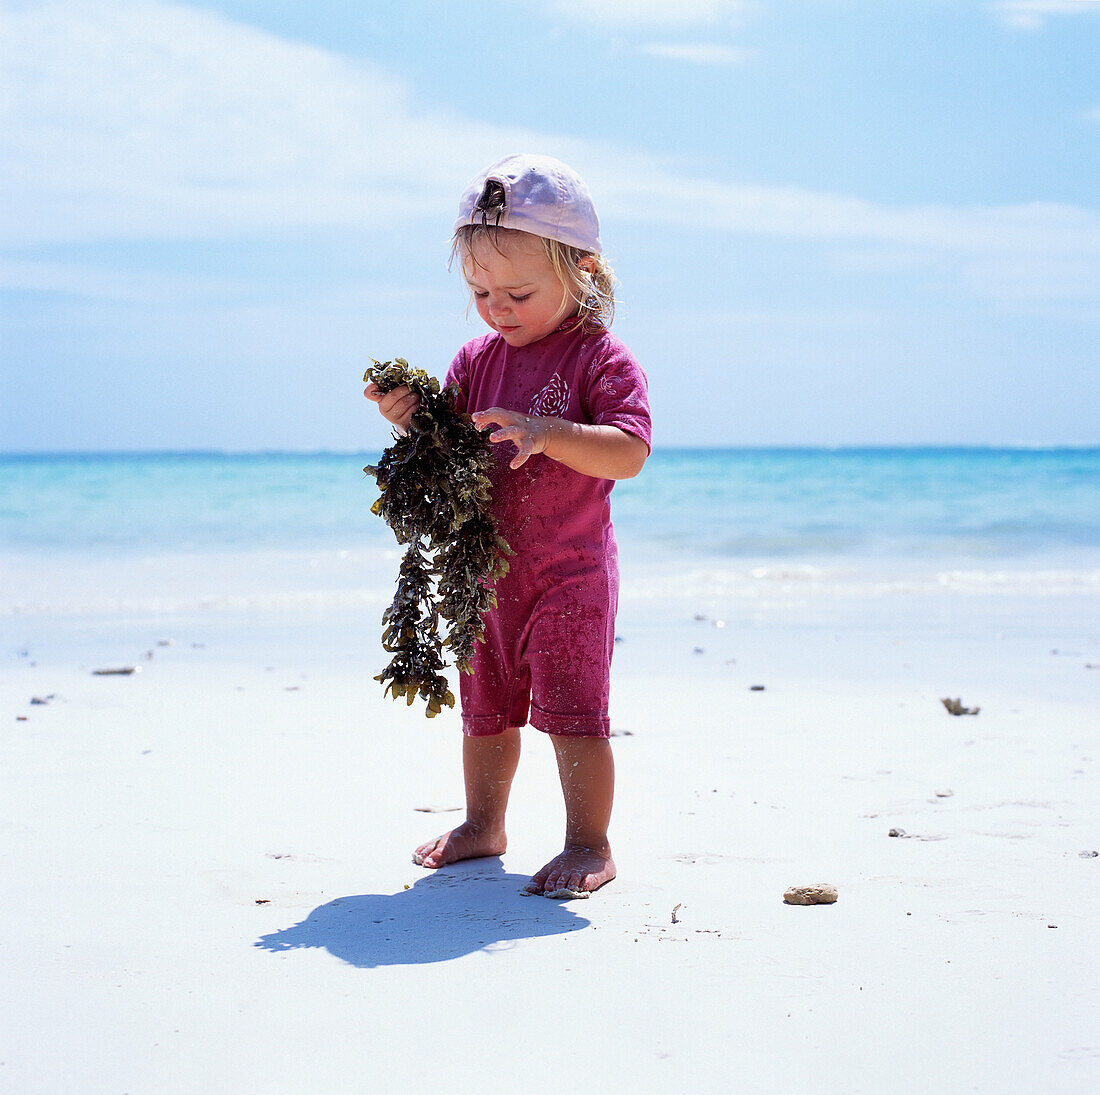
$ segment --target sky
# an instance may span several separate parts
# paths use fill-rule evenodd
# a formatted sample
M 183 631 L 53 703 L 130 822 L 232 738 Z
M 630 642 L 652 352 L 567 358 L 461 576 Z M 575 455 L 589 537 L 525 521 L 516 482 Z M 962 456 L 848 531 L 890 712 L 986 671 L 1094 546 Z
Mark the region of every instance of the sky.
M 381 448 L 389 430 L 361 394 L 368 360 L 400 356 L 442 378 L 460 344 L 484 332 L 447 253 L 459 193 L 479 170 L 512 151 L 541 152 L 568 161 L 590 184 L 620 288 L 615 328 L 649 374 L 656 446 L 1100 444 L 1100 0 L 463 0 L 313 0 L 0 0 L 0 452 L 195 449 L 341 451 Z

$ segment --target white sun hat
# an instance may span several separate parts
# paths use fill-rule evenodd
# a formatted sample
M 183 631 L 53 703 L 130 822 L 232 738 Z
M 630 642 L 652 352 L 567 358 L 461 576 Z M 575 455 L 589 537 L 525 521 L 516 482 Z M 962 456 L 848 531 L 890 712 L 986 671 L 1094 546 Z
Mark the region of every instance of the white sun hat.
M 599 222 L 587 184 L 569 167 L 552 157 L 529 154 L 515 154 L 506 157 L 482 171 L 467 185 L 459 204 L 459 215 L 454 227 L 456 232 L 466 225 L 485 224 L 524 231 L 590 252 L 599 253 L 602 249 L 599 233 Z M 499 182 L 504 194 L 503 209 L 496 205 L 487 210 L 479 207 L 488 183 Z

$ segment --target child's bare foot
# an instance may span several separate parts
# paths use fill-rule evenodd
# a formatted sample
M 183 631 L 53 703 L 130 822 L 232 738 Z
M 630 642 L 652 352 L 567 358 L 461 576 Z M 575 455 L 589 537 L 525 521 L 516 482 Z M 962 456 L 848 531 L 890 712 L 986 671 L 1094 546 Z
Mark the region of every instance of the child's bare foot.
M 574 844 L 567 844 L 563 852 L 536 873 L 525 888 L 525 892 L 554 898 L 585 897 L 616 877 L 616 869 L 608 847 L 595 848 Z
M 413 862 L 427 868 L 437 868 L 448 864 L 467 859 L 500 855 L 506 851 L 507 839 L 503 830 L 488 831 L 465 821 L 449 832 L 418 847 L 413 854 Z

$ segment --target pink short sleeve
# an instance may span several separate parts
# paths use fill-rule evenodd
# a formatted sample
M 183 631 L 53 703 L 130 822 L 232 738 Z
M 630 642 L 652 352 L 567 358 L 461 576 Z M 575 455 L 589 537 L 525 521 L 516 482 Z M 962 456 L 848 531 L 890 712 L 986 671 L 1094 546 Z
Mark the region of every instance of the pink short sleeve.
M 651 421 L 646 377 L 639 364 L 623 344 L 606 345 L 593 362 L 587 378 L 585 401 L 590 419 L 594 424 L 614 426 L 640 438 L 651 448 Z

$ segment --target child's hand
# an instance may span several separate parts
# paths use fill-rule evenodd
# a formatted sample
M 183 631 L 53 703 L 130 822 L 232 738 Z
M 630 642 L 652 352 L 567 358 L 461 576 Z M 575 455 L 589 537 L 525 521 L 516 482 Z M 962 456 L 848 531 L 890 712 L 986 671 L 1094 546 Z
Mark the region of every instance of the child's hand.
M 481 429 L 494 424 L 503 427 L 490 434 L 489 439 L 492 444 L 510 440 L 516 444 L 518 451 L 509 466 L 513 469 L 519 468 L 530 456 L 544 452 L 549 438 L 551 424 L 549 420 L 535 416 L 527 416 L 500 407 L 474 412 L 471 416 L 476 427 Z
M 405 385 L 384 393 L 372 381 L 364 391 L 365 397 L 377 404 L 384 418 L 403 432 L 407 432 L 412 418 L 419 406 L 419 398 Z

